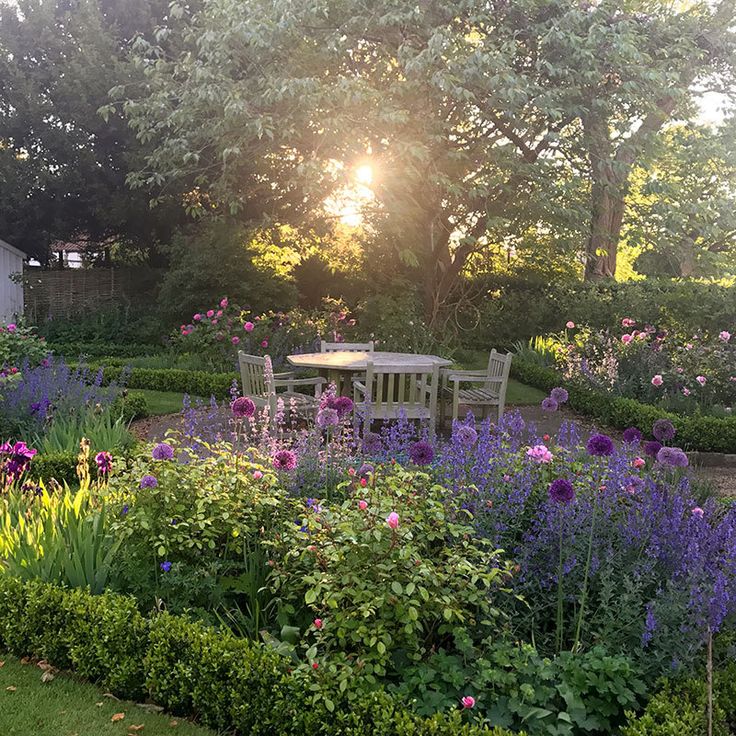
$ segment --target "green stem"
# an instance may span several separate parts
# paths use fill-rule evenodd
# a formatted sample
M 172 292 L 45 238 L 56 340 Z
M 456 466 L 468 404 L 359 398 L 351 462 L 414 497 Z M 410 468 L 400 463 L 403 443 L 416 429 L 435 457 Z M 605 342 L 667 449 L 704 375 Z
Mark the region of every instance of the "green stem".
M 586 562 L 583 585 L 580 602 L 580 608 L 577 622 L 574 642 L 572 650 L 574 652 L 579 650 L 580 637 L 584 615 L 587 596 L 588 584 L 592 554 L 592 548 L 597 508 L 597 498 L 593 497 L 593 508 L 591 516 L 591 523 Z
M 562 508 L 560 508 L 560 515 L 559 522 L 560 526 L 559 537 L 559 549 L 557 605 L 556 632 L 556 648 L 559 653 L 561 651 L 563 642 L 563 515 Z

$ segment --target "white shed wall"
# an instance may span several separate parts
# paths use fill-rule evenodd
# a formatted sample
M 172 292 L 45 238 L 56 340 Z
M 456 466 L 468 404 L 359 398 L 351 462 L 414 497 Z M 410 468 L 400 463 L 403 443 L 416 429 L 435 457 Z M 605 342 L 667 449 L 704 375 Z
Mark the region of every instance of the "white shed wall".
M 23 316 L 24 306 L 22 284 L 11 281 L 10 276 L 15 273 L 22 273 L 25 255 L 20 251 L 4 241 L 0 240 L 0 320 L 7 321 Z

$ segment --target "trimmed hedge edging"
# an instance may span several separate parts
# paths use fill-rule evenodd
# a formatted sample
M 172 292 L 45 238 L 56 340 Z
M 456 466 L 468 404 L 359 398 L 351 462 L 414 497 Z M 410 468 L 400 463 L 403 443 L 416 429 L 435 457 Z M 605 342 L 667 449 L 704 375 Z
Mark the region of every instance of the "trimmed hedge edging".
M 622 429 L 636 427 L 648 436 L 656 419 L 669 418 L 677 430 L 677 442 L 683 449 L 695 451 L 729 453 L 736 452 L 736 417 L 728 418 L 701 416 L 684 416 L 666 412 L 652 405 L 644 404 L 632 399 L 610 395 L 565 382 L 554 369 L 536 365 L 514 358 L 512 365 L 512 375 L 521 382 L 548 391 L 557 386 L 563 386 L 569 393 L 568 405 L 573 409 L 615 428 Z
M 171 713 L 194 717 L 212 729 L 258 736 L 513 736 L 504 729 L 470 725 L 460 710 L 427 718 L 411 713 L 384 692 L 375 692 L 352 700 L 335 691 L 333 709 L 326 708 L 325 700 L 313 700 L 309 679 L 324 677 L 318 670 L 305 677 L 289 674 L 289 660 L 267 647 L 166 613 L 147 619 L 138 610 L 133 598 L 111 593 L 94 596 L 80 589 L 68 590 L 39 581 L 23 581 L 0 575 L 0 648 L 19 656 L 35 656 L 104 686 L 118 696 L 138 700 L 147 695 Z

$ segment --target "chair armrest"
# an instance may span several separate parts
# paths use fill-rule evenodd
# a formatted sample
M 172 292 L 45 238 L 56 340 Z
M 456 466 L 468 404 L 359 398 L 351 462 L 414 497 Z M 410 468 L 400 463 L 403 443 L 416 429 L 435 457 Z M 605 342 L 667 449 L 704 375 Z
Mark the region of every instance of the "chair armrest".
M 366 395 L 367 391 L 366 385 L 355 379 L 352 380 L 353 386 L 356 391 Z
M 288 371 L 286 372 L 274 373 L 273 376 L 276 379 L 284 379 L 289 378 L 295 376 L 295 372 L 293 371 Z
M 284 380 L 274 380 L 274 386 L 278 387 L 285 386 L 323 386 L 328 380 L 320 376 L 315 378 L 292 379 Z
M 456 372 L 446 375 L 447 380 L 457 383 L 464 382 L 476 382 L 503 383 L 504 379 L 500 377 L 488 377 L 485 373 L 463 372 Z

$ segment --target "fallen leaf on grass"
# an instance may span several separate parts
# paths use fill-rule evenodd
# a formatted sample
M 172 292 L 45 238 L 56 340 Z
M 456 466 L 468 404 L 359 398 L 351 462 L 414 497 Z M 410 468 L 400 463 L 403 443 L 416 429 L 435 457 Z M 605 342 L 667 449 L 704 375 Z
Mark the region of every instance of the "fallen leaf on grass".
M 174 728 L 178 726 L 178 721 L 174 720 L 171 720 L 169 724 L 170 727 Z
M 22 665 L 26 665 L 32 662 L 30 657 L 24 657 L 20 660 L 20 664 Z
M 44 671 L 52 670 L 53 666 L 49 664 L 46 660 L 40 660 L 37 664 L 38 667 Z
M 42 675 L 40 680 L 44 683 L 48 682 L 54 679 L 55 675 L 49 670 L 45 670 Z
M 96 705 L 97 707 L 101 707 L 105 704 L 102 702 L 97 702 Z
M 6 686 L 6 691 L 13 692 L 14 692 L 18 689 L 14 686 L 8 686 L 7 688 Z
M 5 661 L 0 661 L 0 668 L 4 667 Z
M 128 727 L 130 732 L 132 733 L 136 733 L 142 731 L 144 728 L 144 724 L 139 724 L 141 725 L 131 725 Z
M 124 719 L 125 717 L 125 713 L 120 712 L 122 713 L 117 713 L 112 715 L 111 720 L 113 723 L 118 722 Z

